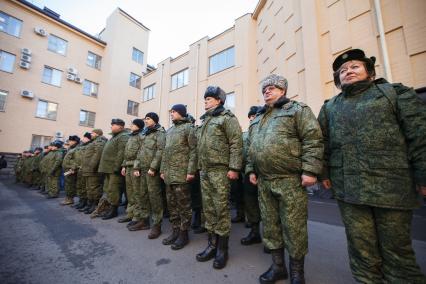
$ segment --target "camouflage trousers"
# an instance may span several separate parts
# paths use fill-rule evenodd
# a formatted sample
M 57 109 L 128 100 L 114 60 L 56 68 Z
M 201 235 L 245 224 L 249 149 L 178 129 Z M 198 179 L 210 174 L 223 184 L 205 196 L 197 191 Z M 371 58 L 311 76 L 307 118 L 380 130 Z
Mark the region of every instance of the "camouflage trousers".
M 132 218 L 133 220 L 135 209 L 138 205 L 137 199 L 138 195 L 138 193 L 140 190 L 140 177 L 137 177 L 133 175 L 133 168 L 132 166 L 128 166 L 127 168 L 126 166 L 126 173 L 125 180 L 126 184 L 127 200 L 128 202 L 126 211 L 127 217 Z M 139 221 L 135 219 L 134 221 Z M 138 211 L 138 209 L 135 210 Z
M 154 176 L 147 175 L 148 169 L 141 169 L 140 184 L 139 190 L 137 194 L 138 204 L 134 211 L 134 220 L 141 220 L 149 218 L 151 216 L 152 225 L 157 225 L 161 224 L 163 216 L 163 202 L 162 197 L 160 176 L 157 174 Z
M 351 270 L 356 282 L 365 283 L 426 283 L 426 279 L 416 262 L 415 254 L 412 248 L 410 233 L 412 217 L 413 214 L 411 210 L 406 210 L 388 209 L 347 203 L 342 201 L 338 201 L 339 206 L 346 232 Z
M 86 198 L 89 200 L 93 201 L 97 201 L 101 198 L 102 194 L 102 177 L 99 175 L 96 175 L 92 176 L 83 176 L 84 180 L 83 182 L 85 186 L 86 190 Z
M 123 187 L 125 187 L 125 178 L 120 174 L 111 173 L 106 173 L 105 175 L 103 189 L 103 193 L 105 191 L 108 202 L 113 206 L 119 206 L 119 202 L 121 193 L 123 191 Z
M 190 227 L 192 215 L 191 204 L 191 195 L 190 188 L 188 184 L 173 184 L 171 185 L 167 185 L 166 188 L 167 203 L 170 216 L 169 219 L 172 225 L 173 229 L 179 229 L 182 231 L 187 231 Z
M 248 175 L 244 175 L 244 207 L 246 216 L 249 223 L 260 223 L 261 219 L 258 196 L 258 187 L 250 183 Z
M 59 194 L 59 184 L 60 176 L 55 176 L 49 175 L 47 178 L 47 191 L 49 196 L 58 196 Z
M 71 174 L 73 175 L 68 175 L 64 177 L 65 185 L 65 189 L 66 197 L 68 197 L 72 198 L 76 196 L 76 190 L 77 174 Z
M 81 171 L 78 171 L 77 174 L 76 188 L 76 192 L 77 196 L 81 199 L 87 199 L 86 182 L 86 177 L 83 176 Z
M 301 185 L 301 181 L 300 177 L 293 177 L 278 179 L 268 180 L 258 177 L 259 203 L 263 225 L 263 241 L 266 247 L 270 249 L 275 249 L 286 248 L 290 256 L 297 259 L 304 257 L 308 251 L 307 214 L 307 206 L 308 202 L 306 190 Z
M 37 170 L 33 172 L 33 179 L 32 184 L 35 186 L 42 186 L 42 177 L 40 171 Z
M 230 182 L 227 176 L 227 169 L 218 168 L 216 169 L 212 169 L 202 170 L 200 173 L 201 188 L 202 196 L 203 210 L 205 218 L 205 227 L 210 233 L 214 233 L 223 236 L 229 236 L 231 228 L 231 217 L 229 197 L 230 193 Z

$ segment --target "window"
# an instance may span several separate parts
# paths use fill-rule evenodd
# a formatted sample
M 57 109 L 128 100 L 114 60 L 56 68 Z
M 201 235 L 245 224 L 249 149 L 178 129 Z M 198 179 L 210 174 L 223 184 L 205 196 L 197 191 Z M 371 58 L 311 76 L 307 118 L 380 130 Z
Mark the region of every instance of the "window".
M 42 100 L 39 100 L 38 103 L 37 108 L 36 117 L 49 119 L 52 120 L 56 120 L 57 116 L 57 110 L 58 104 Z
M 0 11 L 0 31 L 19 38 L 20 34 L 22 25 L 22 21 L 15 18 L 4 13 Z
M 235 56 L 234 51 L 234 47 L 232 47 L 225 50 L 210 57 L 209 62 L 209 73 L 210 75 L 221 71 L 231 67 L 234 66 Z
M 33 150 L 38 147 L 42 147 L 49 145 L 52 140 L 53 137 L 51 136 L 47 136 L 37 135 L 33 134 L 32 136 L 31 149 Z
M 145 88 L 144 87 L 143 97 L 143 101 L 147 101 L 151 100 L 155 98 L 155 84 L 153 84 L 149 86 Z
M 8 93 L 4 91 L 0 90 L 0 112 L 4 112 L 5 110 L 6 100 Z
M 143 63 L 143 59 L 144 53 L 141 51 L 133 47 L 132 56 L 132 60 L 142 65 Z
M 235 98 L 235 94 L 233 91 L 232 93 L 228 93 L 226 96 L 226 98 L 224 106 L 227 109 L 231 110 L 231 112 L 234 112 L 236 105 Z
M 84 110 L 80 110 L 80 116 L 79 120 L 80 120 L 79 124 L 83 126 L 92 127 L 94 127 L 95 123 L 96 113 L 94 112 Z
M 67 47 L 68 42 L 67 41 L 60 38 L 51 34 L 50 33 L 48 40 L 48 50 L 49 50 L 62 55 L 66 55 Z
M 99 84 L 88 80 L 84 80 L 83 85 L 83 94 L 87 96 L 97 97 L 98 94 Z
M 3 71 L 7 72 L 12 73 L 14 68 L 15 58 L 16 56 L 13 54 L 0 50 L 0 70 Z
M 58 86 L 58 88 L 61 84 L 61 81 L 62 71 L 46 66 L 45 65 L 43 73 L 42 82 L 56 86 Z
M 130 78 L 129 85 L 136 88 L 140 89 L 141 87 L 141 76 L 137 75 L 133 73 L 130 73 Z
M 135 116 L 138 116 L 139 103 L 129 100 L 128 99 L 127 114 Z
M 99 69 L 101 68 L 101 61 L 102 57 L 93 53 L 89 51 L 88 53 L 87 60 L 87 65 L 88 65 L 94 68 Z
M 174 90 L 182 87 L 188 85 L 188 69 L 185 69 L 185 70 L 178 72 L 171 76 L 171 90 Z

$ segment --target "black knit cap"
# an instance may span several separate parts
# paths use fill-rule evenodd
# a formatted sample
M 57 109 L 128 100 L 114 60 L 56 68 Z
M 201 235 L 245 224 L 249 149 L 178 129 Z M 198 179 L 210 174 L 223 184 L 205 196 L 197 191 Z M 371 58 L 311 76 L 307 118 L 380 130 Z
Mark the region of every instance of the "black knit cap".
M 180 114 L 182 117 L 186 117 L 187 115 L 187 110 L 185 105 L 181 104 L 176 104 L 172 106 L 171 110 L 173 110 Z
M 80 138 L 76 135 L 72 135 L 70 136 L 69 136 L 68 140 L 70 141 L 74 141 L 78 143 L 80 142 Z
M 91 139 L 91 133 L 89 132 L 87 132 L 82 136 L 87 138 L 90 139 Z
M 249 111 L 248 113 L 248 117 L 253 116 L 251 115 L 256 115 L 259 109 L 259 107 L 257 106 L 251 106 Z
M 143 129 L 144 127 L 144 121 L 141 119 L 134 119 L 132 122 L 132 124 L 136 125 L 139 129 Z
M 151 118 L 157 125 L 159 121 L 159 116 L 154 112 L 150 112 L 146 114 L 145 117 L 148 117 Z
M 125 126 L 125 122 L 121 119 L 119 118 L 115 118 L 111 120 L 111 125 L 115 125 L 114 124 L 116 125 Z

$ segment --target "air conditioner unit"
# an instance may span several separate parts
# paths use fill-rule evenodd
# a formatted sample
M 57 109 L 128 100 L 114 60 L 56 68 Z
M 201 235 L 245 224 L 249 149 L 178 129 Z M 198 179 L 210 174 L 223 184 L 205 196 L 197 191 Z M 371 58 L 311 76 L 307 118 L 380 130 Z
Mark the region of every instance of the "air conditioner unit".
M 30 49 L 26 48 L 22 48 L 21 51 L 21 53 L 27 55 L 31 56 L 32 53 Z
M 29 69 L 31 64 L 27 62 L 23 61 L 20 61 L 19 66 L 24 69 Z
M 26 90 L 22 90 L 21 92 L 21 96 L 26 98 L 30 98 L 30 99 L 34 98 L 34 96 L 33 92 Z
M 75 82 L 81 84 L 83 81 L 84 80 L 79 77 L 75 77 Z
M 62 138 L 64 136 L 62 131 L 56 131 L 55 134 L 55 138 Z
M 68 70 L 68 73 L 76 75 L 78 72 L 76 68 L 75 68 L 69 67 L 71 68 L 68 68 L 67 72 Z
M 35 33 L 36 33 L 41 36 L 47 36 L 47 31 L 44 29 L 40 27 L 35 27 L 34 29 Z
M 67 80 L 74 81 L 75 79 L 75 75 L 73 74 L 67 74 Z
M 31 57 L 30 55 L 26 55 L 24 53 L 21 57 L 21 61 L 24 61 L 30 63 L 32 58 Z

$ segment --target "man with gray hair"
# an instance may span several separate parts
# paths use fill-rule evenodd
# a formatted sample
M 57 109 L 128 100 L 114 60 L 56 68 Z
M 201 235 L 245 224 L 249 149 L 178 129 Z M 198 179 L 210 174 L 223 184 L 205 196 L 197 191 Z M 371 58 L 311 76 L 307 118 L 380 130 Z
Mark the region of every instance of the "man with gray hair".
M 249 128 L 248 151 L 246 170 L 252 184 L 258 185 L 259 193 L 259 203 L 263 225 L 263 241 L 266 247 L 271 250 L 272 259 L 273 263 L 269 269 L 259 277 L 260 283 L 273 283 L 278 280 L 288 278 L 288 273 L 284 261 L 284 249 L 288 250 L 290 257 L 290 275 L 292 284 L 305 283 L 304 274 L 304 258 L 308 250 L 307 221 L 307 193 L 304 187 L 314 185 L 317 181 L 316 176 L 320 174 L 322 169 L 323 148 L 322 133 L 316 118 L 309 107 L 302 103 L 289 100 L 286 96 L 288 83 L 284 77 L 272 74 L 266 77 L 261 84 L 261 89 L 265 102 L 265 106 L 259 110 L 257 116 L 251 123 Z

